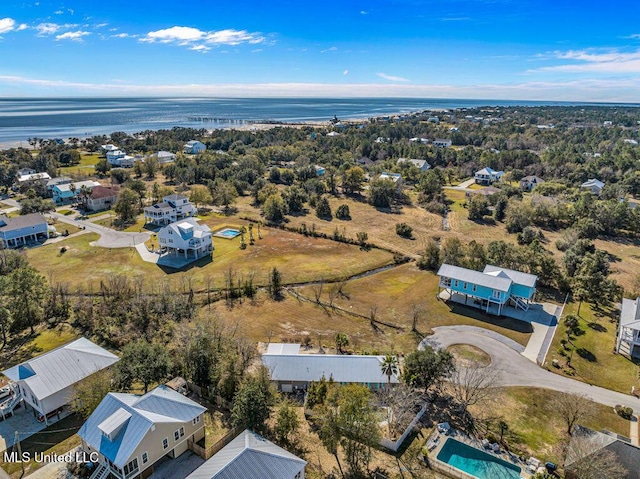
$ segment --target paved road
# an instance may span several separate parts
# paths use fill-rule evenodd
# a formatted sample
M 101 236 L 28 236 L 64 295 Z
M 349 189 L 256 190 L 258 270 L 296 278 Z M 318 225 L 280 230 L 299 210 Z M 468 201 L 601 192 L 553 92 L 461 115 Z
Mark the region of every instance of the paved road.
M 60 222 L 75 226 L 79 228 L 86 228 L 86 230 L 99 234 L 100 238 L 96 243 L 97 246 L 108 248 L 119 248 L 132 247 L 138 244 L 143 243 L 150 238 L 150 233 L 144 232 L 138 233 L 122 232 L 118 231 L 86 221 L 74 219 L 59 213 L 53 212 L 48 214 L 51 217 Z
M 552 373 L 538 366 L 524 357 L 519 352 L 508 345 L 510 341 L 500 340 L 496 338 L 497 333 L 472 326 L 447 326 L 434 328 L 434 334 L 424 339 L 418 347 L 422 347 L 425 343 L 438 348 L 445 348 L 454 344 L 467 344 L 480 348 L 491 356 L 493 368 L 500 372 L 498 378 L 501 386 L 524 386 L 537 387 L 564 392 L 584 394 L 594 401 L 612 407 L 619 404 L 633 408 L 635 414 L 640 413 L 640 399 L 631 396 L 588 384 Z

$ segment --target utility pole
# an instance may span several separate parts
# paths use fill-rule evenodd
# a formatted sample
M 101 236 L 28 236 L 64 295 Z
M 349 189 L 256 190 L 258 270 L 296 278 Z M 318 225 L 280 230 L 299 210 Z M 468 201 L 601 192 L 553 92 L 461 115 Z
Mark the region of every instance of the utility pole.
M 22 459 L 22 454 L 20 440 L 18 431 L 15 431 L 15 441 L 17 446 L 18 452 L 19 462 L 20 460 L 21 468 L 22 472 L 20 477 L 23 477 L 25 473 L 24 463 Z

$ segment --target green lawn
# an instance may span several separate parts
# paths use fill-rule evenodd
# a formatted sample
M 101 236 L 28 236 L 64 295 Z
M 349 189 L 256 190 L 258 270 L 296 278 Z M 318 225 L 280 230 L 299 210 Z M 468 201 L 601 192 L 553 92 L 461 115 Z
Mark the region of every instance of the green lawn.
M 449 206 L 450 211 L 458 212 L 461 211 L 466 211 L 465 205 L 467 201 L 465 192 L 460 190 L 445 189 L 445 194 L 450 203 Z
M 307 237 L 297 234 L 270 228 L 262 228 L 262 239 L 256 239 L 255 245 L 249 246 L 244 250 L 239 249 L 240 238 L 228 239 L 214 238 L 213 261 L 202 260 L 195 263 L 183 273 L 170 269 L 164 270 L 154 264 L 142 261 L 134 248 L 109 249 L 91 246 L 90 242 L 97 241 L 98 235 L 91 233 L 68 239 L 58 244 L 32 249 L 27 252 L 30 263 L 45 275 L 51 274 L 55 280 L 67 282 L 73 287 L 80 287 L 85 290 L 92 287 L 97 288 L 100 281 L 113 274 L 125 274 L 131 277 L 139 276 L 152 281 L 167 279 L 167 273 L 178 282 L 184 274 L 193 279 L 195 288 L 203 290 L 209 277 L 214 288 L 224 286 L 224 273 L 230 268 L 241 274 L 256 273 L 255 284 L 266 284 L 267 273 L 274 267 L 279 268 L 285 283 L 310 281 L 319 278 L 332 278 L 354 274 L 388 264 L 393 261 L 392 254 L 382 250 L 361 251 L 358 247 L 327 240 Z M 216 227 L 216 220 L 208 220 L 214 230 L 230 222 L 226 219 Z M 67 251 L 61 254 L 59 248 L 67 245 Z
M 638 366 L 625 357 L 614 353 L 616 341 L 616 330 L 619 312 L 615 309 L 604 312 L 594 311 L 588 304 L 583 303 L 580 309 L 580 333 L 572 339 L 573 346 L 569 347 L 574 351 L 565 351 L 566 357 L 558 353 L 563 349 L 561 341 L 567 339 L 566 329 L 562 320 L 558 326 L 547 360 L 550 365 L 553 359 L 557 359 L 564 366 L 570 358 L 570 364 L 573 368 L 566 366 L 560 369 L 553 367 L 548 367 L 551 371 L 566 375 L 571 375 L 576 379 L 624 393 L 630 393 L 631 386 L 639 387 L 638 376 Z M 568 303 L 564 311 L 564 316 L 577 313 L 578 303 Z
M 102 157 L 97 153 L 91 153 L 81 152 L 81 158 L 79 164 L 60 168 L 61 176 L 74 174 L 89 175 L 94 174 L 95 170 L 95 166 Z
M 20 363 L 68 343 L 78 338 L 78 333 L 68 326 L 62 325 L 51 329 L 44 327 L 37 328 L 35 336 L 25 334 L 12 338 L 0 355 L 4 369 Z

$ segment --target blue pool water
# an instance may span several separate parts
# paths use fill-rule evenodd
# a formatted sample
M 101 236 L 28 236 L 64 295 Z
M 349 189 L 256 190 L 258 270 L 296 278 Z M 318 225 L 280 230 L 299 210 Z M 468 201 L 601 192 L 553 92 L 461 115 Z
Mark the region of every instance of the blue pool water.
M 240 231 L 235 229 L 229 228 L 227 228 L 215 233 L 215 236 L 221 237 L 229 239 L 232 239 L 239 235 L 240 235 Z
M 437 459 L 447 464 L 479 479 L 519 479 L 521 470 L 519 467 L 509 463 L 492 455 L 470 446 L 449 437 L 437 456 Z

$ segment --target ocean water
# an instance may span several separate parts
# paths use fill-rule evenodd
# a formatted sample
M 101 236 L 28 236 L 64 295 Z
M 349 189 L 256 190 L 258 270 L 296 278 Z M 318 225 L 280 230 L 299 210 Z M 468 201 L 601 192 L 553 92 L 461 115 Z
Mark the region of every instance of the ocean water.
M 299 98 L 276 99 L 254 98 L 250 99 L 174 98 L 68 98 L 0 99 L 0 145 L 7 146 L 28 145 L 27 140 L 32 137 L 47 138 L 57 138 L 84 137 L 120 131 L 132 133 L 148 130 L 169 129 L 175 126 L 213 129 L 233 127 L 247 122 L 274 121 L 286 122 L 327 121 L 335 115 L 339 118 L 365 118 L 432 109 L 444 109 L 485 106 L 503 106 L 570 105 L 566 103 L 486 100 L 377 98 L 351 99 L 321 99 Z

